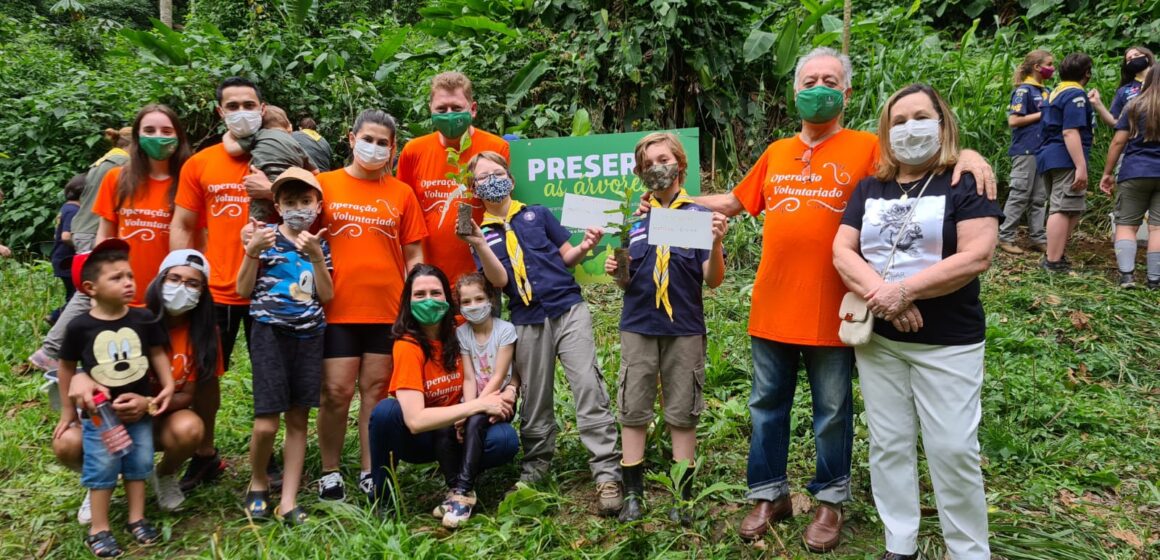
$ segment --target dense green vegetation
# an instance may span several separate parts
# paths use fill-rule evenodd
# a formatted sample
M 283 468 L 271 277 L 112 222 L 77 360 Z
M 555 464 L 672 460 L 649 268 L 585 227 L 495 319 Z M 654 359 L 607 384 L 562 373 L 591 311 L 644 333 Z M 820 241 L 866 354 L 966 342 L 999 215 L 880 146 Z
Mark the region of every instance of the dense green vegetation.
M 46 263 L 34 259 L 48 238 L 63 183 L 102 152 L 98 131 L 125 123 L 143 103 L 156 100 L 175 106 L 196 140 L 214 133 L 213 86 L 222 77 L 238 73 L 258 79 L 271 102 L 297 114 L 312 113 L 332 140 L 339 139 L 359 108 L 381 105 L 402 119 L 405 137 L 426 130 L 426 78 L 439 71 L 459 68 L 475 80 L 483 127 L 532 137 L 569 134 L 576 111 L 587 110 L 595 133 L 697 125 L 702 131 L 706 188 L 729 187 L 769 142 L 795 128 L 788 88 L 794 57 L 814 45 L 841 45 L 841 1 L 747 3 L 724 0 L 440 0 L 176 1 L 178 33 L 152 24 L 153 1 L 80 0 L 85 11 L 52 11 L 55 0 L 0 2 L 0 186 L 7 195 L 0 213 L 0 241 L 24 253 L 19 260 L 0 260 L 0 415 L 0 554 L 74 559 L 86 555 L 74 514 L 83 494 L 75 476 L 52 461 L 48 438 L 56 421 L 23 361 L 43 336 L 42 316 L 62 297 Z M 989 339 L 981 434 L 995 554 L 1011 559 L 1138 559 L 1160 557 L 1160 336 L 1157 292 L 1114 290 L 1108 281 L 1107 198 L 1096 195 L 1074 259 L 1078 273 L 1064 278 L 1048 277 L 1028 259 L 999 256 L 984 280 Z M 760 220 L 738 219 L 728 238 L 729 278 L 706 302 L 710 332 L 706 395 L 709 406 L 699 430 L 703 463 L 697 521 L 687 530 L 667 521 L 668 477 L 658 470 L 649 486 L 649 516 L 630 527 L 595 517 L 586 459 L 562 381 L 557 406 L 563 429 L 554 480 L 499 503 L 516 472 L 512 467 L 487 474 L 481 485 L 481 509 L 468 527 L 449 535 L 426 513 L 442 496 L 431 467 L 401 469 L 406 509 L 387 524 L 366 513 L 361 502 L 337 506 L 303 495 L 315 521 L 300 529 L 248 524 L 241 512 L 251 411 L 248 362 L 240 349 L 225 383 L 218 444 L 233 465 L 223 483 L 191 494 L 184 512 L 155 515 L 168 539 L 154 550 L 131 549 L 139 557 L 281 558 L 574 558 L 806 558 L 799 536 L 810 516 L 801 514 L 755 546 L 736 537 L 736 523 L 743 514 L 751 360 L 745 326 L 760 237 Z M 1123 49 L 1160 34 L 1160 0 L 957 0 L 905 3 L 869 0 L 855 2 L 851 35 L 855 95 L 846 115 L 849 126 L 871 130 L 884 97 L 910 81 L 928 81 L 950 98 L 968 144 L 990 158 L 1003 179 L 1008 135 L 1003 117 L 1013 70 L 1026 51 L 1042 45 L 1058 56 L 1082 49 L 1098 61 L 1092 85 L 1111 98 Z M 843 545 L 832 558 L 875 558 L 883 541 L 868 486 L 866 425 L 858 419 L 854 452 L 855 492 Z M 617 372 L 619 299 L 612 287 L 585 292 L 596 313 L 600 358 L 610 387 Z M 808 391 L 803 385 L 796 399 L 790 472 L 797 493 L 813 470 Z M 923 524 L 921 547 L 930 559 L 943 554 L 936 516 Z M 654 468 L 667 464 L 667 440 L 659 425 L 650 440 L 647 459 Z M 1101 129 L 1093 153 L 1093 169 L 1100 169 L 1109 134 Z M 318 477 L 318 452 L 310 450 L 307 477 Z M 345 456 L 351 470 L 358 455 L 351 437 Z
M 213 134 L 219 122 L 213 112 L 213 87 L 224 75 L 241 74 L 257 79 L 270 101 L 295 115 L 313 114 L 331 141 L 340 140 L 358 109 L 381 105 L 403 121 L 405 138 L 426 129 L 426 79 L 443 69 L 461 69 L 475 80 L 483 127 L 534 137 L 568 134 L 575 111 L 588 110 L 595 133 L 693 126 L 701 128 L 705 169 L 715 168 L 717 185 L 730 185 L 769 142 L 794 128 L 790 83 L 795 57 L 813 45 L 841 46 L 841 0 L 755 3 L 720 0 L 348 0 L 177 1 L 177 32 L 146 22 L 154 2 L 91 0 L 22 2 L 0 1 L 0 154 L 0 183 L 8 196 L 0 222 L 0 240 L 21 250 L 43 252 L 63 182 L 101 154 L 99 130 L 124 124 L 143 103 L 158 101 L 174 106 L 196 140 Z M 1028 0 L 915 2 L 855 1 L 849 45 L 855 68 L 855 95 L 846 120 L 852 127 L 871 128 L 885 95 L 912 81 L 927 81 L 947 95 L 961 121 L 968 144 L 990 158 L 1003 176 L 1008 135 L 1002 111 L 1014 66 L 1028 50 L 1043 45 L 1060 56 L 1074 50 L 1087 51 L 1098 61 L 1093 85 L 1110 97 L 1118 78 L 1118 58 L 1126 47 L 1160 33 L 1160 0 Z M 1109 135 L 1104 131 L 1094 152 L 1098 170 Z

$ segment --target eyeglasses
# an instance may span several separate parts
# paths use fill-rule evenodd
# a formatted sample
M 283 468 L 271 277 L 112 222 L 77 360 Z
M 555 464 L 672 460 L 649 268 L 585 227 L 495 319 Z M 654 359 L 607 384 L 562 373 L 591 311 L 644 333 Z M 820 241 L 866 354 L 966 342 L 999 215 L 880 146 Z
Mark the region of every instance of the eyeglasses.
M 164 279 L 165 284 L 172 285 L 183 285 L 189 289 L 196 291 L 199 291 L 203 288 L 204 284 L 201 280 L 191 279 L 188 280 L 177 274 L 167 274 Z
M 477 182 L 484 181 L 493 177 L 498 177 L 500 178 L 508 176 L 508 173 L 502 170 L 501 170 L 488 174 L 482 174 L 474 175 L 474 180 Z
M 814 147 L 808 147 L 797 160 L 803 162 L 803 168 L 801 172 L 802 181 L 807 183 L 812 182 L 813 179 L 812 174 L 811 161 L 814 150 Z

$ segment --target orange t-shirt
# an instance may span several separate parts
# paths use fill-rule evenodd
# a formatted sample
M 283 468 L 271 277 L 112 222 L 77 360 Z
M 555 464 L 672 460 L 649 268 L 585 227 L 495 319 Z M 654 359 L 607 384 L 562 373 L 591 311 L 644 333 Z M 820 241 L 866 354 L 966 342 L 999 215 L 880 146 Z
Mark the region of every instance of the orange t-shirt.
M 189 323 L 168 329 L 170 348 L 171 372 L 175 383 L 175 391 L 180 391 L 187 381 L 196 380 L 195 350 L 189 335 Z M 219 350 L 215 375 L 220 378 L 225 372 L 220 350 Z
M 168 195 L 171 185 L 171 180 L 147 179 L 147 183 L 139 188 L 131 200 L 126 200 L 123 207 L 117 209 L 117 183 L 124 167 L 118 167 L 110 170 L 103 178 L 93 205 L 93 213 L 112 223 L 114 227 L 114 236 L 122 239 L 130 245 L 129 260 L 137 285 L 136 295 L 130 305 L 143 308 L 146 288 L 157 274 L 159 266 L 169 252 L 169 231 L 172 214 L 172 205 Z
M 242 183 L 243 179 L 249 172 L 249 155 L 236 158 L 227 153 L 223 145 L 219 144 L 205 149 L 191 156 L 182 167 L 175 204 L 200 216 L 198 226 L 207 229 L 205 254 L 211 265 L 209 284 L 215 303 L 233 305 L 249 305 L 249 299 L 240 297 L 236 292 L 236 279 L 244 254 L 240 233 L 248 221 L 248 206 L 250 199 Z
M 427 233 L 418 204 L 411 189 L 394 177 L 384 176 L 378 180 L 361 180 L 352 176 L 343 168 L 316 176 L 325 192 L 321 226 L 326 228 L 333 264 L 334 297 L 325 307 L 326 321 L 333 324 L 351 323 L 392 324 L 397 316 L 406 273 L 406 262 L 401 247 L 425 239 Z
M 872 133 L 843 129 L 810 150 L 798 135 L 771 144 L 755 165 L 732 192 L 750 214 L 755 216 L 765 211 L 762 254 L 753 288 L 749 332 L 753 336 L 785 343 L 818 346 L 843 346 L 837 335 L 839 326 L 838 307 L 847 289 L 832 264 L 832 245 L 849 198 L 860 180 L 873 173 L 878 159 L 878 138 Z
M 483 218 L 483 206 L 479 200 L 469 197 L 470 192 L 465 189 L 456 194 L 461 185 L 447 178 L 447 174 L 456 172 L 455 167 L 447 163 L 447 152 L 440 139 L 440 134 L 436 132 L 410 140 L 403 148 L 399 157 L 397 178 L 413 189 L 423 213 L 429 235 L 423 243 L 424 261 L 441 269 L 453 285 L 460 275 L 473 272 L 477 269 L 468 246 L 455 235 L 457 202 L 469 202 L 474 206 L 473 217 L 478 224 Z M 476 128 L 471 136 L 471 146 L 460 157 L 461 164 L 466 164 L 472 157 L 484 151 L 498 152 L 506 160 L 510 160 L 509 145 L 503 138 Z
M 458 359 L 456 370 L 449 372 L 444 369 L 441 362 L 442 343 L 437 341 L 432 342 L 433 359 L 427 360 L 417 342 L 407 338 L 394 341 L 392 354 L 393 370 L 389 387 L 389 394 L 394 396 L 399 389 L 421 391 L 424 395 L 426 408 L 450 406 L 459 403 L 462 399 L 463 380 L 462 361 Z

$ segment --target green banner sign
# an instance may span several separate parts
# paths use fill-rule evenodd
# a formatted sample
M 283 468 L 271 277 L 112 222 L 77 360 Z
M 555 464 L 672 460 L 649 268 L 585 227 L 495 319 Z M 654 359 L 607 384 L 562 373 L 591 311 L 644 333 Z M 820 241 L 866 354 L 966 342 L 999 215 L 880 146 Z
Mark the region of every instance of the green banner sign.
M 626 187 L 634 191 L 633 205 L 637 205 L 644 188 L 633 171 L 635 164 L 635 147 L 638 141 L 652 131 L 614 134 L 519 140 L 510 143 L 511 170 L 516 184 L 514 198 L 528 204 L 537 204 L 547 207 L 559 220 L 565 192 L 622 201 Z M 593 250 L 588 258 L 574 269 L 577 280 L 583 283 L 611 281 L 603 271 L 605 258 L 618 243 L 613 235 L 606 235 L 598 248 Z M 695 128 L 671 130 L 680 140 L 689 158 L 685 189 L 691 194 L 700 194 L 699 145 L 699 130 Z M 582 238 L 582 232 L 574 232 L 572 244 L 578 244 Z

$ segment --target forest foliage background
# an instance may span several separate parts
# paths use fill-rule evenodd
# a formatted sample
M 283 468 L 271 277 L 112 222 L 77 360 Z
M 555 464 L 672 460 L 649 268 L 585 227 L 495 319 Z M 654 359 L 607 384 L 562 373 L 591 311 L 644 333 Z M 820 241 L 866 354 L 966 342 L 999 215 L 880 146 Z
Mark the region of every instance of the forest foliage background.
M 312 114 L 344 158 L 349 150 L 343 139 L 354 114 L 365 107 L 382 107 L 401 119 L 404 139 L 429 129 L 425 95 L 430 75 L 455 68 L 474 79 L 482 128 L 530 137 L 570 135 L 577 112 L 587 111 L 593 133 L 699 126 L 705 170 L 715 170 L 711 187 L 729 187 L 772 140 L 797 128 L 792 105 L 792 74 L 795 57 L 814 45 L 841 46 L 842 0 L 752 2 L 723 0 L 176 0 L 175 31 L 155 21 L 156 2 L 149 0 L 1 0 L 0 15 L 0 184 L 7 195 L 0 214 L 0 239 L 19 251 L 46 252 L 63 184 L 103 152 L 100 129 L 125 125 L 145 102 L 162 102 L 175 108 L 195 141 L 214 135 L 221 125 L 213 110 L 213 89 L 222 77 L 237 74 L 256 79 L 269 101 L 295 115 Z M 1127 46 L 1160 34 L 1160 0 L 948 0 L 939 2 L 853 1 L 850 52 L 855 69 L 853 98 L 845 119 L 849 126 L 871 130 L 882 101 L 894 90 L 913 81 L 928 81 L 948 97 L 961 122 L 966 145 L 984 153 L 1004 177 L 1008 133 L 1004 113 L 1015 65 L 1031 48 L 1048 47 L 1057 57 L 1081 49 L 1098 60 L 1093 83 L 1109 101 L 1118 79 L 1118 59 Z M 1105 130 L 1092 154 L 1099 170 L 1108 135 Z

